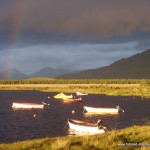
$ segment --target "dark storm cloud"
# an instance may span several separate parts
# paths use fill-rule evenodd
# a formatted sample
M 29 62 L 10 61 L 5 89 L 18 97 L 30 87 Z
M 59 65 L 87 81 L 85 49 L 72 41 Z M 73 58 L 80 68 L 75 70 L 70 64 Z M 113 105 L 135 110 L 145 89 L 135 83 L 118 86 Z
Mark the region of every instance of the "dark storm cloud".
M 5 4 L 1 0 L 0 21 L 0 31 L 8 30 L 12 29 L 15 25 L 15 23 L 20 23 L 22 30 L 26 31 L 43 32 L 48 32 L 58 34 L 76 36 L 80 37 L 80 39 L 87 37 L 100 37 L 100 38 L 113 36 L 114 35 L 124 35 L 128 36 L 133 34 L 139 31 L 146 32 L 150 31 L 150 21 L 149 17 L 150 11 L 149 7 L 150 5 L 150 1 L 148 0 L 113 0 L 109 1 L 103 0 L 58 0 L 20 0 L 5 0 Z M 3 4 L 6 9 L 2 9 Z
M 82 70 L 101 67 L 107 65 L 108 65 L 117 60 L 121 57 L 122 58 L 124 58 L 132 55 L 136 53 L 136 52 L 133 47 L 137 44 L 133 42 L 129 43 L 119 44 L 70 44 L 64 44 L 63 46 L 58 44 L 44 45 L 38 45 L 22 47 L 12 49 L 13 53 L 11 55 L 5 51 L 0 51 L 0 64 L 6 64 L 8 60 L 4 58 L 9 57 L 13 58 L 13 60 L 11 63 L 13 68 L 16 68 L 23 72 L 28 73 L 32 73 L 46 67 L 58 68 L 62 68 L 72 70 Z
M 26 73 L 32 73 L 44 67 L 65 68 L 75 70 L 81 70 L 101 67 L 110 64 L 119 59 L 128 57 L 132 55 L 147 49 L 150 45 L 150 21 L 149 17 L 150 11 L 149 7 L 150 5 L 150 0 L 109 0 L 111 1 L 103 0 L 1 0 L 0 3 L 0 70 L 5 69 L 9 61 L 12 67 L 16 68 Z

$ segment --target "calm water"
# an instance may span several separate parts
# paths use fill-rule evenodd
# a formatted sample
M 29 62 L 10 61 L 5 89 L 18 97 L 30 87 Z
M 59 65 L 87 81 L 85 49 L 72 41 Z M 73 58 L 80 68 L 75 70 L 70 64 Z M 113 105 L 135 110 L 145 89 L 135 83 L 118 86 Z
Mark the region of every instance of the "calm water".
M 108 130 L 125 128 L 134 125 L 142 125 L 150 119 L 150 108 L 149 110 L 150 102 L 150 98 L 146 98 L 142 99 L 141 97 L 120 97 L 116 96 L 96 95 L 92 94 L 87 96 L 83 96 L 83 102 L 74 104 L 64 104 L 60 101 L 52 97 L 58 93 L 45 92 L 47 93 L 36 91 L 0 91 L 0 143 L 5 142 L 5 143 L 24 140 L 31 139 L 35 139 L 44 137 L 48 137 L 63 136 L 68 135 L 68 127 L 67 122 L 68 118 L 72 118 L 91 122 L 96 123 L 97 119 L 102 119 L 105 126 L 107 126 Z M 83 113 L 83 105 L 89 106 L 102 107 L 115 107 L 118 105 L 126 111 L 118 115 L 98 115 L 90 116 Z M 13 101 L 20 102 L 40 102 L 44 101 L 50 104 L 49 108 L 42 110 L 18 110 L 14 111 L 11 107 Z M 37 114 L 37 118 L 33 118 L 33 114 Z M 72 110 L 75 110 L 75 114 L 72 114 Z

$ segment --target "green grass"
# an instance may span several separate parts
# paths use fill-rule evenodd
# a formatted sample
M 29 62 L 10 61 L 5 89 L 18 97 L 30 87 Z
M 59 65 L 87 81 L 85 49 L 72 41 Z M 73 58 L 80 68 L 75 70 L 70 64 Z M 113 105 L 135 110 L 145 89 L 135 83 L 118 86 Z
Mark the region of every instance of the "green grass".
M 142 85 L 144 86 L 138 86 L 134 85 L 130 86 L 130 84 L 128 85 L 123 85 L 123 83 L 120 87 L 120 84 L 108 85 L 109 84 L 105 85 L 99 84 L 98 85 L 90 84 L 53 84 L 17 84 L 11 85 L 12 84 L 8 85 L 2 85 L 0 86 L 0 90 L 37 90 L 47 92 L 58 92 L 73 93 L 77 91 L 84 92 L 82 93 L 100 94 L 112 95 L 121 96 L 125 95 L 128 96 L 134 95 L 135 96 L 150 96 L 150 86 Z
M 0 144 L 0 150 L 102 150 L 122 150 L 126 149 L 131 150 L 135 149 L 140 150 L 147 150 L 150 146 L 146 146 L 146 145 L 150 144 L 150 126 L 134 126 L 125 129 L 119 130 L 115 130 L 107 132 L 103 134 L 91 136 L 70 137 L 66 136 L 65 137 L 47 138 L 39 139 L 35 140 L 31 140 L 13 143 L 7 144 Z M 145 146 L 141 146 L 142 144 L 145 145 Z
M 17 80 L 0 80 L 0 90 L 36 90 L 48 92 L 61 92 L 72 93 L 78 91 L 86 93 L 97 94 L 103 94 L 121 96 L 125 95 L 127 96 L 131 95 L 140 96 L 150 96 L 150 80 L 148 79 L 83 79 L 69 80 L 46 78 L 29 78 L 31 79 Z

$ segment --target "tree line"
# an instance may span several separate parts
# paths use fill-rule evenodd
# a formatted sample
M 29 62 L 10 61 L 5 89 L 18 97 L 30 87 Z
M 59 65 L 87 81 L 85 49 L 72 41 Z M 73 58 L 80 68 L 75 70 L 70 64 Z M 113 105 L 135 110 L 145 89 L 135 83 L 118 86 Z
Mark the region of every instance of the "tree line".
M 0 80 L 0 84 L 137 84 L 146 85 L 150 85 L 150 79 L 62 79 L 46 78 L 29 78 L 31 79 L 15 80 Z

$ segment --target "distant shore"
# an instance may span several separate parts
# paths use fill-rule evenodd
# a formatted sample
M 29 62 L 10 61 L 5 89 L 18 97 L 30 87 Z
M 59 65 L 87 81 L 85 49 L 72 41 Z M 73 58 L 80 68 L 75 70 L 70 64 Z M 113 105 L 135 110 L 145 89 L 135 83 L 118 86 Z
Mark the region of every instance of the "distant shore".
M 150 95 L 150 86 L 142 86 L 139 84 L 0 84 L 0 90 L 37 90 L 47 92 L 58 92 L 73 93 L 77 91 L 89 93 L 94 94 L 100 94 L 113 95 L 124 96 L 122 95 L 133 96 L 144 96 L 149 97 Z

